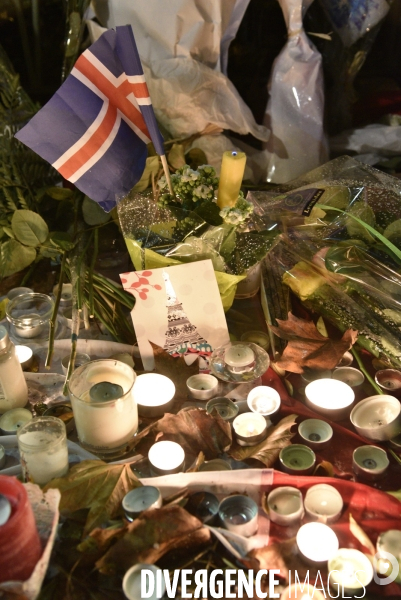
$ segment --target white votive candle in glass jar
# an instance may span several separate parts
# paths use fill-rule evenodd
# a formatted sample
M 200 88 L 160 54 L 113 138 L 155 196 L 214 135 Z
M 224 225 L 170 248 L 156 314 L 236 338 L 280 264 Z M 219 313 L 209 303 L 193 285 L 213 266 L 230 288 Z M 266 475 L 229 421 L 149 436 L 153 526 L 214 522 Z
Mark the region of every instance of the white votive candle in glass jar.
M 79 441 L 84 448 L 103 458 L 108 458 L 120 456 L 126 451 L 127 443 L 136 433 L 138 426 L 138 411 L 133 392 L 133 385 L 137 375 L 129 365 L 113 359 L 102 359 L 85 363 L 72 373 L 68 386 Z
M 157 442 L 151 446 L 148 454 L 148 458 L 151 470 L 157 475 L 166 475 L 180 472 L 183 470 L 185 459 L 185 453 L 183 448 L 176 442 L 166 440 L 166 441 Z
M 55 417 L 38 417 L 31 420 L 18 430 L 17 436 L 24 481 L 44 485 L 55 478 L 64 476 L 68 471 L 69 466 L 68 459 L 68 451 L 65 425 L 62 420 Z

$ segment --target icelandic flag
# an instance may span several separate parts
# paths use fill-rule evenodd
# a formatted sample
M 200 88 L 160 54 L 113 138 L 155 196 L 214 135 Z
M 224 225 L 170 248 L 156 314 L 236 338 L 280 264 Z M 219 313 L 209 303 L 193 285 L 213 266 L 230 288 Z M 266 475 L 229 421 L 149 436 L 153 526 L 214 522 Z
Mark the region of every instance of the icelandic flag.
M 14 136 L 28 146 L 58 170 L 62 176 L 95 201 L 108 213 L 115 205 L 118 200 L 125 196 L 140 179 L 144 169 L 147 155 L 147 144 L 152 141 L 158 155 L 164 155 L 163 140 L 158 128 L 131 26 L 127 25 L 106 32 L 88 49 L 80 56 L 68 77 L 48 103 Z

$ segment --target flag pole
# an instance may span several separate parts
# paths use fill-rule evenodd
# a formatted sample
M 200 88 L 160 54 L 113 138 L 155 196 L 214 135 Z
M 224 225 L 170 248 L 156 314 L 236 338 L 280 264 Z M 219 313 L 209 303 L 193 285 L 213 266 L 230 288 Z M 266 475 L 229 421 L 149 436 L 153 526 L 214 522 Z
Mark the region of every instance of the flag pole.
M 166 177 L 166 180 L 168 184 L 169 191 L 171 195 L 174 195 L 174 193 L 171 180 L 169 168 L 167 162 L 166 155 L 164 154 L 160 156 L 164 173 Z

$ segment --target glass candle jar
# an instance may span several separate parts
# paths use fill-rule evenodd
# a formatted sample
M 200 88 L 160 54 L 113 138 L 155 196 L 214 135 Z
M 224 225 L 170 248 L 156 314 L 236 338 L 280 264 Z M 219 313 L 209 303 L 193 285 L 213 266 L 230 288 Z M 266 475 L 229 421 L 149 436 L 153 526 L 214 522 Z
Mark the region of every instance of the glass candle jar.
M 125 451 L 127 441 L 134 436 L 138 428 L 138 410 L 133 391 L 136 374 L 130 366 L 122 362 L 112 359 L 100 359 L 84 364 L 74 371 L 70 379 L 68 386 L 79 441 L 84 448 L 103 458 L 109 458 L 122 455 Z
M 42 416 L 33 419 L 20 428 L 17 433 L 18 444 L 24 481 L 29 481 L 40 485 L 44 485 L 52 479 L 64 476 L 68 471 L 69 466 L 68 459 L 68 451 L 66 435 L 66 429 L 64 423 L 61 419 L 49 416 L 47 417 Z
M 24 485 L 14 477 L 4 475 L 0 475 L 0 494 L 6 497 L 11 505 L 11 514 L 5 523 L 0 526 L 0 582 L 11 581 L 24 581 L 29 578 L 42 553 L 41 545 L 32 508 Z
M 53 312 L 54 304 L 53 300 L 47 295 L 38 293 L 27 293 L 16 297 L 7 304 L 6 311 L 6 316 L 11 325 L 11 333 L 17 338 L 22 339 L 47 339 L 49 335 L 49 329 L 50 319 Z

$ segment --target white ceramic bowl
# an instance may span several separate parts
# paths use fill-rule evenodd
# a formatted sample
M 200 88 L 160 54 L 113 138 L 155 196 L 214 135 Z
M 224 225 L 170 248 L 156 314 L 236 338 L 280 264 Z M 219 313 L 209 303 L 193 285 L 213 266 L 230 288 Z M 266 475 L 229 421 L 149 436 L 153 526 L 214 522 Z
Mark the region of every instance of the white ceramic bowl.
M 362 436 L 369 439 L 381 441 L 386 441 L 398 435 L 401 430 L 401 405 L 399 400 L 390 395 L 375 395 L 367 398 L 359 402 L 353 409 L 350 416 L 350 419 L 357 432 Z
M 333 437 L 333 430 L 331 426 L 323 420 L 317 419 L 307 419 L 301 422 L 298 427 L 298 433 L 302 440 L 302 443 L 318 451 L 327 445 Z
M 343 503 L 342 496 L 335 487 L 325 484 L 317 484 L 312 486 L 307 490 L 304 501 L 305 510 L 309 517 L 325 523 L 333 523 L 340 517 L 343 507 Z

